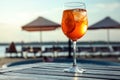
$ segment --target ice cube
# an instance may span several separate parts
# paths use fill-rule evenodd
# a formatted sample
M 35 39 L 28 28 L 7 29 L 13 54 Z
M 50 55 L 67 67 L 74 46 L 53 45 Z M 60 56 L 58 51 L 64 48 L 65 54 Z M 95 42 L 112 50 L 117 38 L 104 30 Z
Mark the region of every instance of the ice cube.
M 74 9 L 73 12 L 74 20 L 77 21 L 81 21 L 83 18 L 84 20 L 84 18 L 86 15 L 86 10 L 80 9 Z

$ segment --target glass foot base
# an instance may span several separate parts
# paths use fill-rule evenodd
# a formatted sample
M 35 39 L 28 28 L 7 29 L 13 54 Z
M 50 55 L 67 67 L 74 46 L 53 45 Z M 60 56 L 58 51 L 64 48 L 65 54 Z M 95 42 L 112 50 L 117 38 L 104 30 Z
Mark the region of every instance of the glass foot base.
M 64 72 L 77 73 L 82 73 L 86 71 L 85 69 L 80 69 L 76 66 L 74 66 L 68 69 L 64 69 Z

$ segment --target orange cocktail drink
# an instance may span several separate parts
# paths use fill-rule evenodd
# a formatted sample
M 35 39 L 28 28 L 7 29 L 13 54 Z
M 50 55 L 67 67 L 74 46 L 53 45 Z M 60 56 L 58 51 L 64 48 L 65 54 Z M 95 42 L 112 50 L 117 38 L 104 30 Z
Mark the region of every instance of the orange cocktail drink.
M 85 9 L 68 9 L 63 11 L 62 24 L 62 29 L 65 35 L 69 38 L 74 41 L 76 41 L 80 38 L 86 33 L 88 25 L 87 13 Z

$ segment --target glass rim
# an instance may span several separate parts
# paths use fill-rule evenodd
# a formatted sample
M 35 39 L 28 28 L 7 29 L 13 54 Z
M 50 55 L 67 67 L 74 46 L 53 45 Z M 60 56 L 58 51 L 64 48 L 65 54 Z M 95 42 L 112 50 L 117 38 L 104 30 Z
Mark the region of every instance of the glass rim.
M 76 7 L 85 6 L 85 3 L 83 2 L 68 2 L 64 3 L 64 6 L 72 7 Z M 72 4 L 77 4 L 75 5 L 70 5 Z

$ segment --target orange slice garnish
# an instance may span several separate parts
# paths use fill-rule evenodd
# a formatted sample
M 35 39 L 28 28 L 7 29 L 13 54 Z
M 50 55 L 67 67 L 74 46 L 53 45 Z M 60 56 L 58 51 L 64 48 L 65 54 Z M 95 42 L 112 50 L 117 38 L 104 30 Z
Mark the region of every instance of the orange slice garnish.
M 63 13 L 62 26 L 63 30 L 65 33 L 69 33 L 73 31 L 75 27 L 74 18 L 73 13 L 72 15 L 72 10 L 65 10 Z

